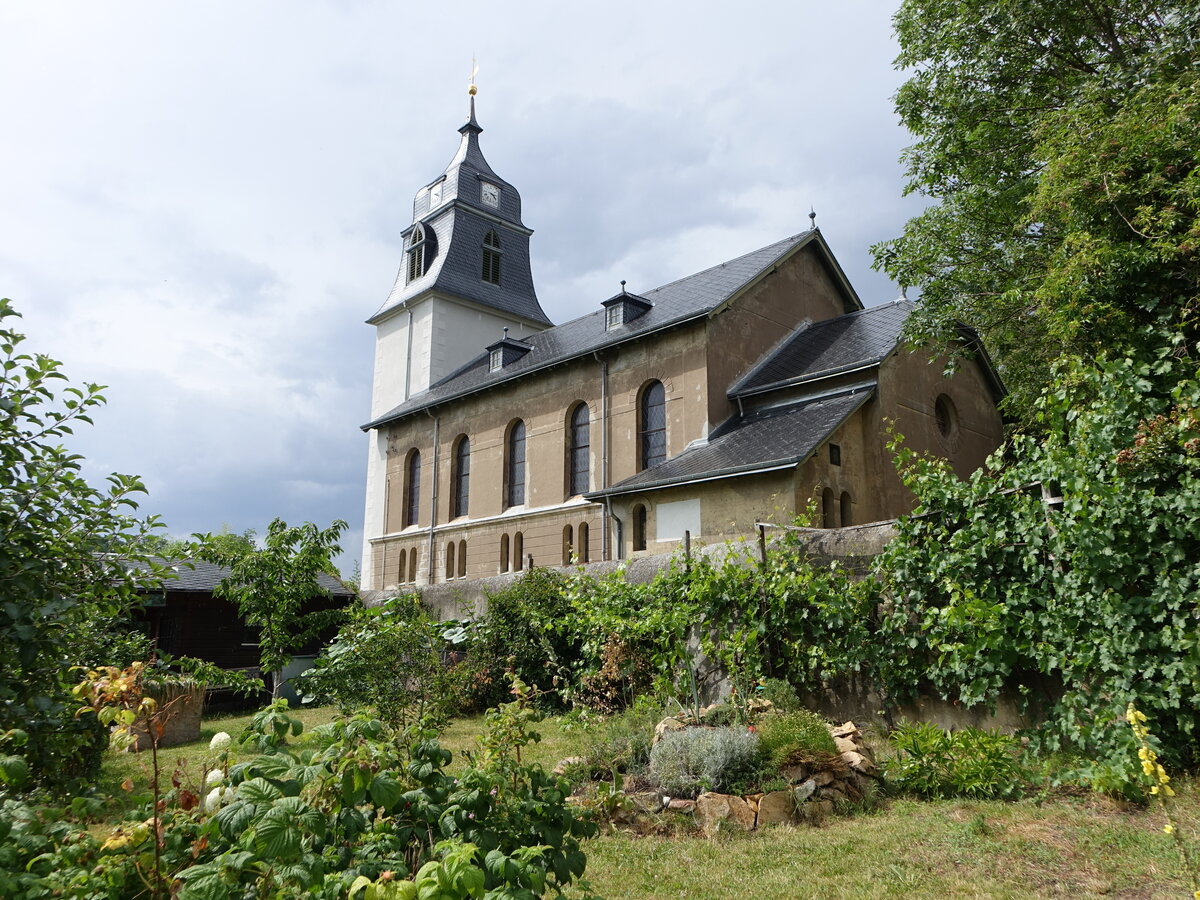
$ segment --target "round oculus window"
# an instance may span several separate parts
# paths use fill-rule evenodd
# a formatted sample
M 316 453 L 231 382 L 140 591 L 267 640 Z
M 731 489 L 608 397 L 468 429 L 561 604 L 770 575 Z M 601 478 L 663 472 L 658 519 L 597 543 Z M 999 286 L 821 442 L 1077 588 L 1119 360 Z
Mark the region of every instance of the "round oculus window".
M 951 440 L 957 435 L 958 427 L 958 416 L 956 408 L 950 397 L 944 393 L 936 398 L 934 406 L 935 421 L 940 434 L 944 439 Z

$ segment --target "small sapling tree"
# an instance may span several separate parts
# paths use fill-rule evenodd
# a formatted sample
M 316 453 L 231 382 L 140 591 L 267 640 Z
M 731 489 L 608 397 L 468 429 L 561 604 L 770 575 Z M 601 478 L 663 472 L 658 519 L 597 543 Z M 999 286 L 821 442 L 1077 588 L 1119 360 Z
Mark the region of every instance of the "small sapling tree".
M 339 621 L 342 611 L 334 609 L 306 610 L 313 600 L 329 595 L 317 579 L 322 574 L 338 576 L 332 560 L 340 551 L 339 538 L 347 527 L 346 521 L 336 520 L 323 531 L 311 522 L 291 527 L 277 517 L 269 526 L 262 547 L 250 550 L 214 540 L 212 535 L 196 535 L 205 544 L 200 555 L 208 561 L 229 567 L 230 573 L 217 588 L 216 594 L 236 603 L 246 623 L 258 629 L 262 671 L 273 673 L 273 699 L 279 696 L 282 671 L 300 648 L 323 630 Z

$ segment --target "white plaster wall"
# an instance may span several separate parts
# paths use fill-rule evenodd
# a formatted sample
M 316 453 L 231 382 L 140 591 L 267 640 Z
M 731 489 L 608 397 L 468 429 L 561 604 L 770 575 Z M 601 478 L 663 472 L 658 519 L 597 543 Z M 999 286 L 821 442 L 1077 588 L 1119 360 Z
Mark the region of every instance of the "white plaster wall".
M 370 418 L 375 419 L 405 400 L 406 361 L 409 329 L 409 312 L 403 309 L 376 326 L 376 341 Z
M 368 433 L 368 450 L 364 526 L 363 535 L 364 541 L 360 569 L 364 590 L 380 589 L 382 585 L 375 585 L 371 538 L 383 535 L 386 520 L 385 497 L 387 458 L 387 436 L 377 428 Z
M 701 502 L 699 498 L 666 503 L 656 504 L 656 541 L 682 541 L 685 531 L 690 531 L 694 539 L 701 536 Z
M 431 303 L 433 311 L 432 340 L 429 347 L 430 352 L 428 380 L 424 387 L 443 378 L 484 352 L 486 347 L 502 339 L 504 327 L 509 327 L 509 337 L 522 338 L 536 330 L 510 317 L 443 298 L 438 298 Z M 414 389 L 418 378 L 414 373 Z

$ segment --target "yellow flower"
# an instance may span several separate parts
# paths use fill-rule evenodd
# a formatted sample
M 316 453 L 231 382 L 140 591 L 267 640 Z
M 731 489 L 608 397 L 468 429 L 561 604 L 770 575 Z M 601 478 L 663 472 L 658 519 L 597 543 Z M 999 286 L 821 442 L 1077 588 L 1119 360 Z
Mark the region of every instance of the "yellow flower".
M 1143 747 L 1138 750 L 1138 758 L 1144 761 L 1147 760 L 1152 752 L 1149 748 Z
M 1173 834 L 1175 830 L 1173 824 L 1167 823 L 1169 824 L 1164 825 L 1163 829 L 1164 833 L 1169 834 Z
M 1164 795 L 1170 797 L 1175 795 L 1174 790 L 1168 785 L 1165 784 L 1161 786 L 1161 790 Z
M 1148 776 L 1152 776 L 1155 774 L 1154 769 L 1154 764 L 1149 761 L 1143 761 L 1142 766 L 1144 773 Z
M 1159 795 L 1159 786 L 1152 786 L 1150 789 L 1150 795 Z

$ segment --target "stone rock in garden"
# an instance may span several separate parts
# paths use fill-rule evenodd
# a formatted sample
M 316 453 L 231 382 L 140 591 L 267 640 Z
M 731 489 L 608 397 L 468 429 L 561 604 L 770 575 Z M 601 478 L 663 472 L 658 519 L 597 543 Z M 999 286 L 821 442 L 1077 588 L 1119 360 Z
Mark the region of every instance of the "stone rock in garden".
M 861 739 L 858 728 L 851 720 L 839 726 L 831 726 L 829 730 L 831 735 L 835 738 L 853 738 L 857 736 Z
M 853 770 L 869 774 L 873 774 L 876 770 L 875 764 L 861 753 L 851 751 L 841 753 L 843 759 Z
M 796 800 L 791 791 L 775 791 L 764 794 L 758 804 L 756 824 L 759 828 L 766 825 L 783 824 L 792 821 L 796 806 Z
M 559 761 L 553 770 L 552 774 L 560 777 L 566 774 L 566 770 L 570 767 L 585 764 L 587 760 L 583 757 L 577 756 L 571 756 L 563 759 Z
M 698 803 L 694 800 L 681 798 L 671 798 L 667 806 L 669 810 L 681 812 L 695 812 Z
M 817 787 L 815 779 L 809 779 L 793 788 L 793 793 L 798 804 L 809 799 L 816 791 Z
M 846 778 L 838 781 L 836 785 L 837 789 L 843 792 L 850 801 L 862 800 L 863 793 L 856 784 L 853 778 Z
M 838 802 L 846 800 L 846 795 L 839 787 L 831 786 L 820 788 L 816 796 L 821 800 Z
M 832 783 L 835 779 L 834 774 L 827 770 L 816 773 L 811 777 L 817 787 L 823 787 Z
M 797 806 L 797 816 L 811 825 L 817 825 L 832 813 L 833 803 L 827 800 L 811 800 Z
M 737 796 L 705 792 L 696 799 L 696 816 L 699 823 L 706 833 L 713 833 L 724 827 L 739 827 L 745 830 L 753 830 L 755 823 L 755 815 L 743 798 Z
M 686 728 L 683 722 L 676 718 L 672 717 L 666 717 L 655 726 L 653 744 L 657 744 L 666 733 L 670 731 L 677 731 Z
M 808 772 L 806 766 L 797 763 L 796 765 L 786 766 L 780 770 L 781 776 L 791 782 L 801 782 L 808 778 Z
M 859 752 L 861 745 L 849 738 L 841 737 L 834 738 L 835 747 L 839 753 L 854 752 Z
M 750 699 L 747 703 L 747 709 L 751 714 L 756 715 L 762 714 L 770 711 L 774 709 L 774 705 L 772 701 L 764 698 L 756 698 Z

